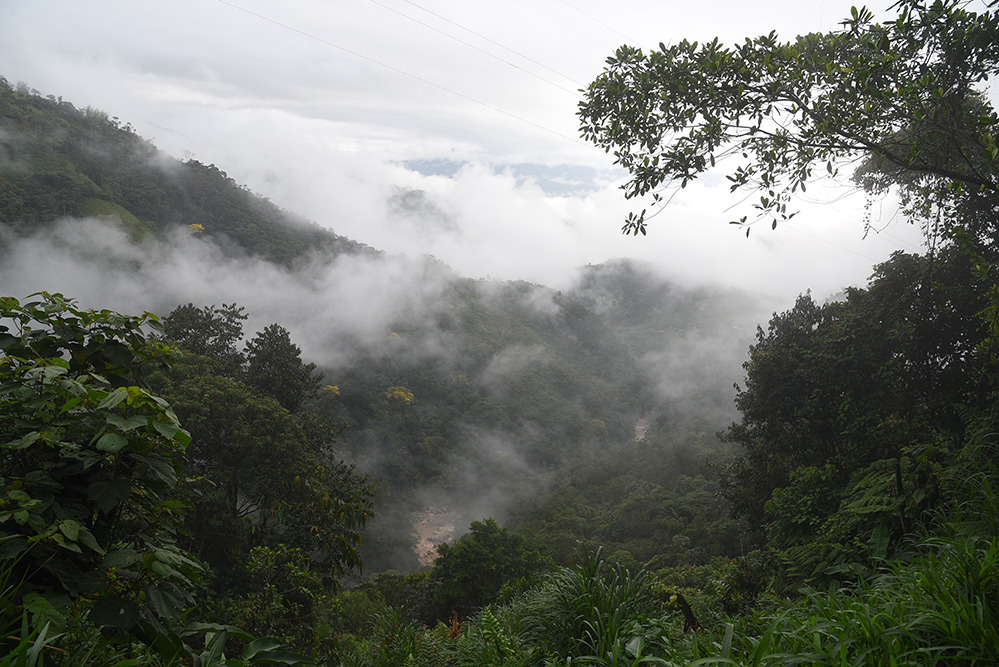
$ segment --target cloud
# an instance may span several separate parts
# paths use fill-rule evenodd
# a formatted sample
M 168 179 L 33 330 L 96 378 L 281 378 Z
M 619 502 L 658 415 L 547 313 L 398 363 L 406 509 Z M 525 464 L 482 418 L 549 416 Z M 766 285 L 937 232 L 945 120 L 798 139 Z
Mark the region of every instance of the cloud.
M 547 480 L 546 472 L 526 461 L 521 449 L 528 443 L 537 439 L 536 427 L 527 423 L 520 423 L 518 432 L 502 432 L 469 425 L 462 427 L 463 448 L 468 454 L 459 461 L 455 461 L 448 474 L 454 493 L 453 501 L 462 508 L 463 515 L 469 520 L 480 520 L 490 516 L 502 522 L 513 501 L 532 496 Z
M 874 222 L 889 229 L 865 241 L 863 197 L 840 199 L 849 186 L 811 187 L 797 219 L 774 232 L 756 228 L 748 240 L 726 222 L 753 211 L 741 194 L 730 195 L 719 171 L 689 185 L 650 226 L 648 237 L 622 237 L 618 229 L 627 214 L 648 204 L 623 198 L 612 157 L 578 139 L 575 95 L 538 80 L 532 73 L 576 91 L 601 72 L 606 57 L 624 41 L 652 48 L 660 42 L 718 37 L 729 43 L 776 29 L 782 37 L 835 28 L 851 9 L 845 0 L 817 5 L 771 0 L 768 12 L 744 3 L 722 2 L 712 12 L 645 1 L 579 11 L 566 4 L 542 8 L 522 0 L 496 4 L 442 2 L 425 10 L 409 5 L 399 11 L 473 45 L 475 49 L 370 2 L 346 12 L 316 0 L 298 0 L 277 6 L 252 0 L 227 4 L 179 0 L 168 7 L 106 0 L 99 14 L 74 2 L 31 3 L 15 0 L 0 8 L 0 60 L 8 69 L 1 74 L 84 106 L 93 105 L 130 123 L 171 155 L 218 165 L 239 183 L 345 236 L 396 254 L 433 254 L 464 276 L 525 280 L 565 289 L 578 266 L 623 257 L 650 260 L 683 284 L 712 282 L 766 292 L 790 300 L 809 287 L 819 297 L 863 281 L 894 249 L 919 249 L 919 231 L 893 221 L 894 207 L 874 211 Z M 442 214 L 397 210 L 399 191 L 419 191 Z M 457 169 L 428 169 L 426 165 L 462 165 Z
M 390 214 L 400 219 L 408 219 L 423 233 L 435 235 L 445 233 L 459 233 L 452 215 L 446 212 L 424 191 L 406 187 L 398 187 L 388 200 L 388 208 Z
M 549 362 L 549 355 L 543 346 L 512 345 L 503 349 L 492 357 L 478 379 L 479 382 L 485 385 L 495 392 L 504 391 L 507 380 L 516 380 L 521 373 L 528 368 L 542 366 Z
M 821 296 L 864 281 L 874 265 L 899 249 L 915 251 L 921 246 L 918 229 L 892 219 L 894 208 L 874 209 L 872 218 L 885 232 L 865 235 L 864 197 L 858 194 L 844 199 L 841 187 L 816 184 L 809 188 L 809 199 L 797 201 L 799 216 L 773 231 L 766 227 L 754 228 L 749 238 L 727 222 L 752 211 L 751 206 L 710 178 L 690 184 L 649 226 L 649 236 L 622 236 L 620 226 L 629 211 L 640 210 L 643 202 L 624 199 L 616 181 L 600 172 L 579 191 L 555 195 L 517 170 L 475 160 L 464 160 L 453 174 L 415 172 L 378 151 L 365 153 L 337 143 L 334 129 L 320 124 L 283 124 L 276 132 L 267 119 L 258 116 L 254 122 L 225 136 L 225 164 L 240 165 L 240 172 L 230 175 L 276 202 L 341 234 L 392 253 L 429 254 L 444 261 L 464 277 L 526 280 L 564 290 L 578 267 L 624 256 L 654 262 L 675 280 L 688 285 L 710 283 L 734 286 L 780 296 L 789 301 L 806 288 Z M 398 192 L 416 190 L 431 209 L 399 215 Z
M 249 336 L 276 321 L 287 328 L 308 358 L 330 368 L 347 362 L 355 354 L 399 353 L 398 342 L 390 337 L 394 323 L 401 321 L 433 329 L 438 315 L 448 307 L 442 292 L 455 275 L 446 267 L 426 258 L 405 256 L 361 257 L 342 256 L 331 262 L 317 260 L 293 272 L 259 259 L 227 257 L 217 246 L 176 229 L 164 239 L 149 238 L 139 244 L 132 241 L 123 226 L 111 219 L 66 219 L 48 230 L 18 239 L 5 230 L 0 278 L 0 292 L 18 297 L 44 290 L 76 298 L 83 307 L 112 309 L 131 313 L 146 310 L 165 316 L 179 304 L 191 302 L 198 306 L 235 302 L 247 308 L 249 316 L 244 332 Z M 408 355 L 438 354 L 433 337 L 424 337 L 416 348 L 407 348 Z

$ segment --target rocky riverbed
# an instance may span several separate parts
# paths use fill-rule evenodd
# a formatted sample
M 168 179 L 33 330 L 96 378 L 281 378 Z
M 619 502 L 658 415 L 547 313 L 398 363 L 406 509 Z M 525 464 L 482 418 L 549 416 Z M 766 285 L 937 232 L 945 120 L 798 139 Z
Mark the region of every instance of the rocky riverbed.
M 440 544 L 446 543 L 451 544 L 454 540 L 457 524 L 461 514 L 448 507 L 432 507 L 414 514 L 414 526 L 415 532 L 413 536 L 416 540 L 414 550 L 421 565 L 430 565 L 438 555 L 437 549 Z

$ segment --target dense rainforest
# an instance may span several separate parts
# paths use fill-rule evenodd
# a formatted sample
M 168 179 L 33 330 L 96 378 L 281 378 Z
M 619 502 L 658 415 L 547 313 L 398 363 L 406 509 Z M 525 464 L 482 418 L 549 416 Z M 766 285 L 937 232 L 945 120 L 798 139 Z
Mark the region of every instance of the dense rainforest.
M 574 288 L 558 292 L 536 284 L 464 279 L 430 257 L 407 263 L 423 301 L 394 308 L 366 328 L 314 330 L 297 321 L 255 323 L 252 303 L 193 303 L 182 290 L 124 313 L 74 299 L 83 282 L 35 294 L 7 294 L 16 253 L 94 236 L 126 248 L 133 276 L 170 254 L 208 252 L 215 262 L 254 262 L 308 290 L 322 271 L 350 283 L 345 267 L 391 267 L 385 254 L 289 214 L 237 184 L 216 166 L 167 158 L 118 119 L 0 79 L 0 621 L 1 665 L 245 665 L 994 664 L 999 652 L 999 448 L 996 443 L 996 198 L 984 182 L 996 175 L 992 107 L 973 96 L 977 139 L 959 131 L 968 115 L 937 113 L 932 125 L 898 133 L 858 171 L 858 182 L 877 194 L 894 182 L 912 216 L 931 211 L 926 253 L 898 253 L 874 268 L 869 282 L 826 300 L 803 294 L 757 327 L 758 304 L 741 292 L 680 287 L 627 260 L 583 268 Z M 994 63 L 995 11 L 974 16 L 957 3 L 908 2 L 885 27 L 858 11 L 842 32 L 802 38 L 794 48 L 771 41 L 750 42 L 736 54 L 685 43 L 669 62 L 716 75 L 741 57 L 762 81 L 773 64 L 805 58 L 795 71 L 854 57 L 871 43 L 904 61 L 916 34 L 928 30 L 944 51 L 963 43 L 968 60 Z M 606 81 L 646 65 L 639 55 L 618 53 L 581 108 L 585 136 L 599 142 L 602 109 L 624 113 L 605 140 L 629 143 L 625 131 L 644 131 L 641 94 L 607 107 L 602 96 L 684 78 L 673 71 L 611 87 Z M 787 145 L 764 132 L 735 136 L 752 144 L 768 184 L 776 188 Z M 436 560 L 420 560 L 414 533 L 429 514 L 457 524 L 454 538 L 436 537 Z M 66 256 L 114 276 L 120 254 L 72 247 Z M 958 162 L 940 136 L 985 143 L 986 158 Z M 661 177 L 622 149 L 615 156 L 636 173 L 636 189 Z M 937 162 L 902 161 L 897 144 L 925 140 L 912 155 L 936 151 Z M 921 90 L 953 90 L 933 82 L 958 70 L 926 66 Z M 758 209 L 783 221 L 787 202 L 770 193 Z M 708 162 L 662 161 L 685 179 Z M 798 157 L 816 159 L 814 148 L 803 125 Z M 853 71 L 838 65 L 820 69 L 832 81 Z M 637 234 L 647 223 L 643 211 L 624 226 Z M 698 150 L 715 150 L 717 131 Z

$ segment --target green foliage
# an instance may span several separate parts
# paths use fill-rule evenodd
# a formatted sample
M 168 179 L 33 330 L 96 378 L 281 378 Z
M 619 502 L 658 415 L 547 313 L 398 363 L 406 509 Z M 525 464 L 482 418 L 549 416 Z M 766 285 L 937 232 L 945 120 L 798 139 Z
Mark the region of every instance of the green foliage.
M 360 531 L 372 513 L 370 484 L 335 456 L 332 447 L 336 427 L 321 416 L 304 411 L 303 404 L 314 399 L 318 383 L 311 364 L 304 364 L 286 329 L 274 324 L 248 342 L 246 355 L 235 347 L 242 336 L 243 309 L 234 304 L 201 308 L 189 304 L 178 308 L 165 321 L 165 333 L 186 351 L 186 345 L 209 356 L 186 354 L 172 376 L 158 378 L 165 393 L 192 434 L 189 467 L 200 478 L 194 487 L 193 510 L 185 525 L 192 533 L 186 545 L 212 565 L 217 585 L 241 591 L 242 567 L 252 547 L 282 545 L 304 549 L 310 554 L 312 566 L 335 582 L 345 571 L 364 567 L 360 552 Z M 282 400 L 298 411 L 295 415 L 278 401 Z
M 947 499 L 943 513 L 932 523 L 945 534 L 999 535 L 999 453 L 996 433 L 993 429 L 992 418 L 983 418 L 976 425 L 983 430 L 973 433 L 957 461 L 944 477 L 942 493 Z
M 295 476 L 305 474 L 308 469 L 308 451 L 303 433 L 291 414 L 284 410 L 273 399 L 255 394 L 245 385 L 215 376 L 201 376 L 187 379 L 171 393 L 175 407 L 194 437 L 189 454 L 194 470 L 209 474 L 226 496 L 230 513 L 235 517 L 244 517 L 257 512 L 267 512 L 274 508 L 273 500 L 291 493 Z
M 349 626 L 344 629 L 358 635 L 370 619 L 372 612 L 381 613 L 386 606 L 401 611 L 408 621 L 418 622 L 421 610 L 426 606 L 427 580 L 430 575 L 429 570 L 406 575 L 388 572 L 381 573 L 337 597 L 337 603 L 344 607 L 340 623 Z
M 497 600 L 504 586 L 522 579 L 531 581 L 551 566 L 537 551 L 529 551 L 525 538 L 497 525 L 490 517 L 483 522 L 472 522 L 470 532 L 451 545 L 443 544 L 438 547 L 439 556 L 435 561 L 428 583 L 430 593 L 429 616 L 443 621 L 455 613 L 460 617 L 469 616 L 473 611 Z
M 688 659 L 701 658 L 701 664 L 782 665 L 941 665 L 958 664 L 985 665 L 993 663 L 997 648 L 996 606 L 990 602 L 997 592 L 996 539 L 963 539 L 932 540 L 921 544 L 922 554 L 910 562 L 898 563 L 869 583 L 860 582 L 853 590 L 836 586 L 824 591 L 810 590 L 803 599 L 769 617 L 747 617 L 726 628 L 722 642 L 698 642 L 687 646 L 675 645 L 672 664 L 685 664 Z
M 702 564 L 717 556 L 732 556 L 739 550 L 738 524 L 729 517 L 729 508 L 717 495 L 717 482 L 704 463 L 710 457 L 721 463 L 730 457 L 717 442 L 713 446 L 699 439 L 680 443 L 664 441 L 651 434 L 645 441 L 612 446 L 583 458 L 575 465 L 566 467 L 557 486 L 547 493 L 519 504 L 510 520 L 511 526 L 535 542 L 560 565 L 571 565 L 575 543 L 580 540 L 591 550 L 603 545 L 610 561 L 623 563 L 635 570 L 644 565 L 654 569 L 681 563 Z
M 319 388 L 322 376 L 315 373 L 315 363 L 304 364 L 301 359 L 301 349 L 291 341 L 289 332 L 278 324 L 274 324 L 267 327 L 247 343 L 246 350 L 247 365 L 245 375 L 245 383 L 253 388 L 274 398 L 284 408 L 292 413 L 297 413 L 304 401 L 313 397 Z
M 0 224 L 24 230 L 42 226 L 66 216 L 109 215 L 121 218 L 135 237 L 163 233 L 172 228 L 187 230 L 191 224 L 201 224 L 204 240 L 223 239 L 246 252 L 286 265 L 312 250 L 328 254 L 373 252 L 370 248 L 334 234 L 316 224 L 303 221 L 241 187 L 215 166 L 192 160 L 181 163 L 160 153 L 151 143 L 136 135 L 131 125 L 94 108 L 76 109 L 71 103 L 27 89 L 1 85 L 0 90 Z
M 776 520 L 768 526 L 771 548 L 778 550 L 789 575 L 813 582 L 829 575 L 851 576 L 866 575 L 877 569 L 901 547 L 901 537 L 915 533 L 923 534 L 932 523 L 934 513 L 942 508 L 936 505 L 945 496 L 940 490 L 954 462 L 934 459 L 931 447 L 919 447 L 905 450 L 900 458 L 879 460 L 853 474 L 848 485 L 842 491 L 832 484 L 832 474 L 826 475 L 815 481 L 815 488 L 824 489 L 828 502 L 822 502 L 823 495 L 802 487 L 796 490 L 798 496 L 807 506 L 790 503 L 795 497 L 795 491 L 776 490 L 773 501 L 767 505 L 767 514 Z M 796 534 L 790 524 L 798 520 Z M 794 479 L 793 486 L 799 486 L 800 479 Z M 808 526 L 800 521 L 807 515 Z M 952 501 L 944 500 L 944 508 Z
M 738 513 L 758 527 L 770 520 L 763 510 L 777 489 L 788 488 L 791 472 L 800 468 L 838 471 L 825 482 L 830 493 L 843 492 L 854 474 L 880 460 L 912 459 L 908 481 L 895 489 L 896 498 L 911 494 L 901 505 L 900 528 L 906 533 L 925 510 L 939 501 L 941 463 L 957 448 L 965 430 L 965 406 L 986 405 L 989 388 L 979 380 L 987 362 L 975 351 L 986 335 L 976 315 L 982 306 L 981 293 L 959 248 L 947 247 L 934 256 L 897 255 L 879 267 L 867 289 L 849 289 L 845 301 L 816 305 L 808 295 L 800 297 L 792 310 L 773 317 L 766 333 L 761 328 L 750 351 L 745 387 L 735 398 L 743 419 L 726 433 L 728 439 L 745 447 L 744 454 L 726 469 L 727 494 Z M 806 523 L 814 529 L 822 524 L 814 510 Z M 827 495 L 822 512 L 837 508 Z
M 415 623 L 405 620 L 398 610 L 390 610 L 376 617 L 371 621 L 370 639 L 342 649 L 342 664 L 360 667 L 389 667 L 401 665 L 435 667 L 453 663 L 448 658 L 445 649 L 448 638 L 447 628 L 441 624 L 429 631 Z
M 767 502 L 764 508 L 771 520 L 767 525 L 768 541 L 776 546 L 785 546 L 794 544 L 804 537 L 811 537 L 816 530 L 839 505 L 839 490 L 837 482 L 838 473 L 835 467 L 827 464 L 821 468 L 813 467 L 802 467 L 792 472 L 789 477 L 789 484 L 783 488 L 778 488 L 773 491 L 772 499 Z
M 320 635 L 324 608 L 327 599 L 321 581 L 310 569 L 310 557 L 301 550 L 280 544 L 274 547 L 255 547 L 250 551 L 246 569 L 247 578 L 244 583 L 248 592 L 230 602 L 230 613 L 233 624 L 256 636 L 272 637 L 298 650 L 318 656 L 327 652 Z
M 142 385 L 176 360 L 176 352 L 148 334 L 147 329 L 162 331 L 155 316 L 128 317 L 109 311 L 83 311 L 61 295 L 41 293 L 38 300 L 22 303 L 11 297 L 0 297 L 0 486 L 0 543 L 4 565 L 0 573 L 0 626 L 9 655 L 0 665 L 40 665 L 44 654 L 63 664 L 122 664 L 121 650 L 136 655 L 132 642 L 139 641 L 139 656 L 127 664 L 171 664 L 177 660 L 204 665 L 305 664 L 305 658 L 281 650 L 276 639 L 259 639 L 230 626 L 179 623 L 191 606 L 202 568 L 174 543 L 186 503 L 179 499 L 186 476 L 184 453 L 195 445 L 168 403 Z M 261 552 L 251 564 L 251 574 L 266 571 L 264 586 L 246 601 L 255 622 L 304 644 L 303 604 L 286 582 L 289 577 L 303 591 L 299 551 L 282 548 Z M 241 658 L 224 658 L 226 637 L 239 639 L 246 646 Z M 203 650 L 191 648 L 190 638 L 205 635 Z M 290 621 L 281 611 L 298 615 Z
M 463 632 L 452 642 L 458 659 L 457 664 L 462 666 L 521 667 L 538 664 L 539 653 L 537 647 L 527 644 L 519 633 L 515 632 L 512 626 L 517 622 L 516 613 L 508 607 L 496 608 L 490 605 L 485 607 L 463 626 Z
M 0 502 L 0 550 L 14 565 L 8 581 L 16 582 L 17 598 L 37 616 L 59 622 L 55 610 L 63 611 L 72 601 L 92 601 L 90 616 L 93 623 L 125 632 L 138 623 L 174 622 L 187 604 L 197 566 L 171 544 L 183 504 L 176 499 L 176 489 L 183 476 L 182 460 L 190 438 L 167 403 L 139 385 L 152 368 L 169 363 L 174 357 L 167 347 L 147 339 L 142 327 L 156 324 L 155 316 L 129 317 L 109 311 L 82 311 L 61 295 L 42 293 L 40 299 L 22 304 L 11 296 L 0 299 L 0 424 L 0 479 L 4 492 Z
M 544 586 L 529 593 L 513 606 L 520 610 L 522 631 L 529 644 L 540 646 L 546 655 L 565 656 L 604 656 L 616 647 L 623 648 L 630 637 L 631 622 L 636 615 L 644 615 L 654 609 L 655 603 L 645 570 L 633 573 L 619 566 L 608 566 L 601 557 L 601 549 L 591 553 L 580 546 L 576 551 L 582 563 L 571 568 L 563 568 Z
M 347 634 L 358 636 L 364 636 L 374 617 L 386 613 L 389 607 L 382 596 L 375 590 L 353 589 L 339 592 L 334 600 L 335 610 L 335 616 L 330 619 L 332 631 L 340 635 Z M 399 606 L 395 608 L 405 611 L 405 607 Z
M 407 624 L 399 614 L 387 614 L 375 621 L 370 638 L 342 653 L 343 664 L 368 665 L 636 665 L 651 664 L 675 666 L 725 664 L 752 665 L 991 665 L 999 648 L 995 599 L 999 591 L 999 545 L 994 535 L 962 535 L 927 539 L 912 546 L 917 554 L 885 566 L 880 573 L 850 586 L 834 585 L 824 590 L 807 589 L 799 600 L 785 599 L 732 620 L 704 611 L 702 601 L 695 601 L 702 627 L 695 632 L 683 632 L 675 602 L 682 595 L 701 596 L 692 587 L 712 592 L 716 604 L 725 586 L 747 591 L 758 586 L 741 579 L 751 571 L 769 569 L 759 555 L 698 570 L 664 572 L 665 579 L 651 580 L 647 574 L 607 568 L 598 554 L 582 554 L 582 565 L 560 570 L 555 576 L 507 605 L 486 607 L 462 626 L 439 624 L 429 631 Z M 995 506 L 994 495 L 978 501 Z M 729 584 L 711 583 L 721 577 Z
M 867 173 L 879 173 L 865 184 L 873 191 L 898 185 L 910 213 L 925 214 L 932 205 L 961 206 L 964 211 L 995 206 L 999 177 L 999 152 L 995 139 L 999 120 L 979 85 L 997 72 L 999 19 L 991 6 L 982 14 L 971 13 L 960 0 L 903 0 L 895 4 L 897 18 L 878 24 L 869 10 L 855 8 L 838 32 L 804 35 L 791 42 L 780 42 L 774 32 L 726 49 L 716 40 L 702 44 L 685 41 L 649 53 L 624 45 L 608 61 L 604 72 L 589 85 L 579 111 L 582 136 L 615 155 L 615 161 L 630 172 L 633 180 L 622 186 L 628 198 L 652 193 L 654 205 L 669 201 L 662 188 L 686 185 L 727 157 L 736 161 L 728 176 L 733 191 L 742 188 L 758 192 L 757 214 L 775 225 L 796 215 L 787 206 L 798 190 L 804 191 L 816 170 L 836 174 L 835 161 L 869 157 Z M 645 233 L 645 211 L 629 216 L 624 232 Z M 946 225 L 972 222 L 950 218 Z M 747 215 L 733 224 L 747 224 Z
M 245 309 L 234 304 L 223 304 L 220 308 L 213 305 L 202 308 L 189 304 L 176 307 L 163 321 L 164 336 L 186 352 L 210 359 L 214 373 L 233 380 L 239 379 L 245 362 L 243 354 L 238 350 L 237 344 L 243 336 L 242 323 L 246 318 Z

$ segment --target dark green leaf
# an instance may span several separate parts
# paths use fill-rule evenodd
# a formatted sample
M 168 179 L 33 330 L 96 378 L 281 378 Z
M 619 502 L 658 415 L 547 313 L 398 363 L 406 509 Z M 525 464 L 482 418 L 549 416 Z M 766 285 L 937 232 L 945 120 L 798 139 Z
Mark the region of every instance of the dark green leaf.
M 271 638 L 261 638 L 250 643 L 244 650 L 242 654 L 243 658 L 247 660 L 251 660 L 259 653 L 280 648 L 281 643 L 275 639 Z
M 118 595 L 102 596 L 92 605 L 87 619 L 98 627 L 108 627 L 122 631 L 126 631 L 134 626 L 139 619 L 140 608 L 135 603 Z
M 105 409 L 117 406 L 127 398 L 127 390 L 123 386 L 109 393 L 98 405 L 98 409 Z
M 176 423 L 165 419 L 154 419 L 151 423 L 158 433 L 169 439 L 173 439 L 176 434 L 180 430 L 180 426 Z
M 99 508 L 105 513 L 109 512 L 129 497 L 131 487 L 131 483 L 129 479 L 125 478 L 117 478 L 113 480 L 103 480 L 95 482 L 89 486 L 87 490 L 88 498 L 97 503 Z
M 117 453 L 128 444 L 128 440 L 120 434 L 116 433 L 105 433 L 97 442 L 96 446 L 98 450 L 113 453 Z

